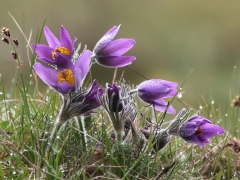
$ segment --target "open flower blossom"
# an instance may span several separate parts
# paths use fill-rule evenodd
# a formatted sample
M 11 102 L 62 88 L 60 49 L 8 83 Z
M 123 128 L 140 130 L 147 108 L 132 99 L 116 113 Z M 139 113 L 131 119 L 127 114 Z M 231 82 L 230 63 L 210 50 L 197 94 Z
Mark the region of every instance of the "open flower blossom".
M 109 103 L 108 102 L 110 111 L 115 112 L 120 112 L 123 108 L 123 102 L 119 102 L 119 101 L 121 98 L 121 88 L 115 85 L 117 84 L 113 83 L 113 85 L 111 85 L 107 83 L 106 86 L 107 90 L 107 94 Z
M 91 53 L 89 50 L 85 50 L 77 60 L 74 65 L 71 60 L 66 57 L 59 54 L 56 55 L 56 68 L 55 68 L 51 66 L 47 66 L 40 63 L 39 62 L 35 63 L 33 67 L 35 71 L 42 80 L 44 82 L 61 94 L 66 94 L 70 92 L 72 92 L 76 90 L 82 85 L 83 81 L 89 70 L 90 66 L 91 57 Z
M 77 39 L 75 37 L 73 40 L 71 39 L 69 34 L 66 29 L 62 26 L 61 25 L 60 34 L 60 42 L 49 29 L 46 25 L 44 28 L 44 32 L 46 39 L 48 43 L 48 46 L 43 44 L 33 44 L 31 45 L 33 50 L 35 49 L 35 54 L 36 52 L 37 56 L 38 59 L 51 64 L 56 64 L 56 55 L 59 54 L 60 54 L 70 59 L 71 59 L 72 56 L 74 52 L 74 44 Z
M 121 56 L 129 50 L 135 45 L 135 40 L 133 39 L 127 39 L 123 38 L 115 40 L 113 40 L 120 28 L 120 24 L 119 26 L 115 26 L 108 31 L 97 43 L 94 48 L 93 52 L 93 56 L 98 64 L 108 67 L 113 67 L 111 68 L 127 66 L 133 62 L 136 58 L 133 56 Z
M 204 147 L 204 144 L 208 144 L 210 143 L 209 138 L 211 138 L 217 135 L 222 134 L 226 131 L 221 127 L 217 125 L 214 125 L 212 122 L 201 116 L 194 116 L 192 117 L 182 124 L 178 132 L 178 135 L 186 141 L 192 143 L 194 143 L 202 147 Z
M 151 107 L 152 107 L 159 111 L 164 112 L 168 105 L 167 113 L 170 114 L 175 114 L 176 112 L 174 108 L 170 105 L 169 107 L 168 104 L 161 98 L 167 98 L 175 96 L 178 90 L 176 88 L 178 85 L 178 83 L 159 79 L 152 79 L 142 82 L 137 88 L 137 93 L 139 98 L 143 101 L 151 105 Z

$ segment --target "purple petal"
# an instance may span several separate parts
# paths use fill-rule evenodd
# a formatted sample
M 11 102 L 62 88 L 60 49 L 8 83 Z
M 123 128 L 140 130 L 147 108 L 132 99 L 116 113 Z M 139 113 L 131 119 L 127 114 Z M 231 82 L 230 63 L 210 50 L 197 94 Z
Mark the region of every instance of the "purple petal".
M 139 83 L 138 90 L 138 96 L 143 99 L 147 99 L 152 100 L 152 101 L 157 99 L 170 97 L 174 96 L 177 92 L 176 86 L 177 88 L 178 84 L 178 83 L 168 81 L 159 79 L 153 79 L 142 82 L 140 85 Z
M 43 65 L 42 64 L 37 62 L 38 63 L 35 63 L 33 67 L 36 72 L 38 75 L 42 80 L 44 82 L 50 86 L 51 87 L 58 92 L 62 94 L 66 94 L 70 91 L 74 91 L 75 89 L 75 87 L 71 85 L 66 82 L 61 82 L 63 83 L 58 82 L 57 74 L 58 72 L 54 69 L 50 67 Z
M 119 25 L 120 26 L 115 26 L 110 29 L 97 43 L 94 48 L 93 52 L 96 54 L 97 54 L 112 41 L 118 32 L 121 26 Z
M 201 116 L 195 116 L 191 117 L 190 119 L 188 119 L 186 123 L 193 123 L 197 125 L 195 126 L 197 126 L 203 123 L 208 123 L 212 124 L 212 122 Z
M 68 69 L 72 70 L 73 73 L 75 69 L 75 67 L 73 63 L 70 59 L 60 54 L 56 54 L 56 64 L 59 71 L 62 71 L 64 69 Z
M 198 126 L 197 124 L 193 122 L 187 122 L 189 121 L 185 122 L 184 125 L 183 123 L 180 129 L 179 133 L 181 137 L 188 137 L 194 135 L 196 133 Z
M 37 58 L 43 61 L 51 64 L 55 64 L 55 60 L 52 59 L 52 53 L 53 49 L 46 45 L 40 44 L 32 44 L 32 46 L 31 44 L 33 51 L 35 47 L 35 53 L 37 54 Z
M 69 93 L 70 90 L 71 92 L 75 90 L 75 86 L 73 86 L 66 82 L 61 82 L 63 83 L 58 83 L 57 87 L 58 85 L 58 92 L 62 93 L 60 94 L 65 94 Z
M 158 111 L 163 112 L 166 110 L 168 104 L 164 101 L 165 100 L 160 99 L 153 101 L 146 99 L 142 99 L 143 101 L 149 104 L 150 104 L 151 107 Z M 167 110 L 167 113 L 170 114 L 175 114 L 176 112 L 176 110 L 170 105 Z
M 98 83 L 97 85 L 97 80 L 94 80 L 91 87 L 90 87 L 86 93 L 87 96 L 92 96 L 97 94 L 98 96 L 102 96 L 103 95 L 103 91 L 100 85 Z
M 50 47 L 54 49 L 56 46 L 60 46 L 60 42 L 59 41 L 55 36 L 46 25 L 44 28 L 44 33 L 47 41 Z
M 50 86 L 57 91 L 58 91 L 57 84 L 58 84 L 57 73 L 54 69 L 47 66 L 45 66 L 42 64 L 38 62 L 36 63 L 35 63 L 33 67 L 35 71 L 40 78 L 43 82 Z
M 200 136 L 196 137 L 200 140 L 199 141 L 205 144 L 209 144 L 211 142 L 209 140 L 203 137 Z
M 194 136 L 185 137 L 181 137 L 187 142 L 194 143 L 200 146 L 200 147 L 204 147 L 204 143 L 200 141 L 197 137 L 193 135 Z
M 159 100 L 155 100 L 153 105 L 150 106 L 161 112 L 164 112 L 165 111 L 167 107 L 167 103 L 163 100 L 161 99 L 157 99 Z M 170 114 L 175 114 L 176 112 L 176 110 L 171 106 L 173 105 L 170 105 L 167 110 L 167 113 Z
M 80 69 L 81 71 L 81 78 L 82 80 L 86 78 L 85 77 L 87 74 L 90 68 L 91 56 L 91 51 L 89 50 L 85 50 L 78 59 L 75 64 L 76 68 Z
M 97 63 L 103 66 L 114 68 L 119 67 L 123 67 L 128 65 L 132 63 L 136 58 L 133 56 L 121 56 L 115 57 L 117 56 L 110 57 L 110 56 L 108 57 L 104 57 L 98 58 L 96 59 Z
M 202 131 L 203 132 L 199 135 L 202 137 L 207 138 L 211 138 L 219 134 L 223 134 L 225 131 L 222 127 L 212 124 L 204 124 L 200 126 L 200 127 Z
M 65 47 L 71 51 L 72 54 L 74 48 L 73 43 L 69 34 L 67 30 L 62 26 L 61 25 L 60 36 L 61 46 Z
M 133 39 L 119 39 L 114 41 L 113 41 L 109 43 L 106 47 L 102 49 L 100 53 L 101 55 L 114 56 L 120 56 L 132 48 L 135 44 L 135 40 Z
M 82 73 L 80 69 L 75 67 L 74 73 L 75 83 L 75 89 L 79 89 L 82 85 L 83 81 L 81 74 Z

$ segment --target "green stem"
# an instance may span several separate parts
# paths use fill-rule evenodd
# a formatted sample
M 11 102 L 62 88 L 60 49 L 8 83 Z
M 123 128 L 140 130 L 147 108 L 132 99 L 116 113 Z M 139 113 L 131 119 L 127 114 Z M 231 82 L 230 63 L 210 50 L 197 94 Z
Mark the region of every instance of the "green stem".
M 50 146 L 53 144 L 54 144 L 55 140 L 60 129 L 65 122 L 66 122 L 67 118 L 65 111 L 66 103 L 66 101 L 63 97 L 63 103 L 57 118 L 55 122 L 53 130 L 51 135 L 50 138 L 48 145 L 46 148 L 45 154 L 45 158 L 48 159 L 49 154 L 50 156 L 51 150 Z
M 80 131 L 82 134 L 81 140 L 82 142 L 83 151 L 86 152 L 87 144 L 87 139 L 85 126 L 84 119 L 85 119 L 84 116 L 81 116 L 80 119 L 81 120 L 77 122 L 79 122 L 79 127 Z
M 117 142 L 120 143 L 122 142 L 122 133 L 123 132 L 120 131 L 116 132 L 117 138 Z

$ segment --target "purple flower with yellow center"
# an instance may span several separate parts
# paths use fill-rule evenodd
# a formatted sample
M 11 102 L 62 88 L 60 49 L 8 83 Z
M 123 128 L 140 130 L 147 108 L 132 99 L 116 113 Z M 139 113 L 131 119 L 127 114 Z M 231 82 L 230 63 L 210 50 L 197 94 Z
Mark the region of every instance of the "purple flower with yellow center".
M 113 112 L 118 112 L 122 111 L 123 107 L 123 102 L 121 100 L 121 88 L 115 85 L 117 84 L 113 83 L 113 85 L 111 85 L 107 83 L 106 85 L 107 91 L 108 100 L 109 102 L 108 101 L 109 106 L 109 110 Z
M 209 138 L 211 138 L 217 135 L 222 134 L 226 131 L 221 127 L 213 124 L 212 122 L 201 116 L 194 116 L 192 117 L 182 124 L 178 132 L 178 135 L 186 141 L 192 143 L 194 143 L 202 147 L 204 147 L 204 144 L 208 144 L 210 143 Z
M 81 86 L 84 79 L 88 72 L 90 67 L 91 55 L 91 51 L 87 50 L 85 50 L 74 64 L 71 60 L 64 56 L 60 55 L 61 54 L 56 55 L 56 68 L 55 68 L 51 66 L 47 66 L 40 63 L 39 62 L 35 63 L 33 67 L 35 71 L 42 80 L 44 82 L 61 94 L 67 94 L 68 92 L 72 92 L 76 90 Z
M 113 68 L 126 66 L 132 63 L 136 58 L 133 56 L 121 56 L 125 53 L 132 48 L 135 44 L 135 40 L 133 39 L 127 39 L 123 38 L 115 40 L 113 40 L 120 28 L 120 24 L 119 26 L 115 26 L 108 31 L 98 42 L 95 46 L 93 52 L 93 57 L 96 61 L 99 64 L 107 67 L 111 67 Z
M 152 79 L 142 82 L 137 88 L 137 93 L 139 98 L 145 102 L 151 105 L 151 107 L 152 107 L 159 111 L 164 112 L 166 109 L 167 108 L 167 113 L 170 114 L 175 114 L 176 112 L 174 108 L 170 105 L 169 107 L 168 104 L 161 98 L 169 98 L 175 96 L 178 91 L 176 88 L 178 85 L 178 83 L 164 80 L 158 79 Z
M 46 39 L 48 43 L 48 46 L 43 44 L 32 44 L 32 49 L 34 49 L 38 59 L 51 64 L 56 64 L 56 55 L 59 54 L 60 54 L 70 59 L 71 59 L 72 56 L 74 52 L 74 44 L 77 39 L 75 37 L 73 40 L 71 39 L 69 34 L 66 29 L 62 26 L 61 25 L 60 34 L 60 42 L 49 29 L 49 28 L 45 26 L 44 28 L 44 32 Z

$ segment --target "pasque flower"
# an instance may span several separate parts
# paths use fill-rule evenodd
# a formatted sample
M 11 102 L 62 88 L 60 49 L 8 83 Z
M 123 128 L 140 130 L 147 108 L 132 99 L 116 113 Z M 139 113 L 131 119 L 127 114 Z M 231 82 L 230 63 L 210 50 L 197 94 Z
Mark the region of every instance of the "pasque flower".
M 118 32 L 120 28 L 120 24 L 119 26 L 115 26 L 108 31 L 97 43 L 94 48 L 93 52 L 93 56 L 97 63 L 104 66 L 116 68 L 114 67 L 121 67 L 126 66 L 132 63 L 136 58 L 133 56 L 122 56 L 122 55 L 133 47 L 135 43 L 135 39 L 125 39 L 123 38 L 112 41 Z
M 67 115 L 65 115 L 69 118 L 79 115 L 88 115 L 95 109 L 102 105 L 101 104 L 99 100 L 100 98 L 103 94 L 103 90 L 96 80 L 94 80 L 91 86 L 88 90 L 80 92 L 73 93 L 72 95 L 67 95 L 66 102 L 66 106 L 65 111 Z
M 163 98 L 167 98 L 172 97 L 176 94 L 178 90 L 176 88 L 178 85 L 178 83 L 159 79 L 152 79 L 142 82 L 137 88 L 137 93 L 139 98 L 145 102 L 151 105 L 151 107 L 152 107 L 159 111 L 164 112 L 166 109 L 168 104 L 163 100 L 161 99 Z M 169 107 L 168 105 L 167 113 L 171 114 L 175 114 L 175 109 L 170 105 Z
M 60 34 L 60 42 L 49 29 L 46 25 L 44 28 L 44 32 L 46 39 L 48 43 L 48 46 L 43 44 L 32 44 L 32 48 L 35 49 L 35 53 L 37 54 L 37 58 L 45 62 L 52 64 L 56 64 L 56 56 L 57 54 L 61 54 L 66 57 L 70 59 L 71 59 L 72 56 L 74 52 L 74 44 L 77 39 L 75 37 L 73 40 L 71 39 L 69 34 L 66 29 L 62 26 L 61 25 Z
M 59 54 L 56 54 L 55 59 L 56 57 L 56 67 L 48 66 L 44 65 L 40 63 L 39 62 L 35 63 L 33 67 L 35 71 L 42 80 L 44 82 L 61 94 L 66 94 L 70 92 L 72 92 L 76 90 L 81 86 L 84 79 L 88 72 L 90 67 L 91 53 L 89 50 L 85 50 L 77 60 L 74 64 L 71 60 L 66 57 Z
M 212 122 L 201 116 L 193 116 L 181 125 L 180 129 L 179 127 L 178 135 L 186 141 L 192 143 L 194 143 L 202 147 L 204 147 L 204 144 L 208 144 L 210 143 L 209 138 L 211 138 L 217 135 L 222 134 L 226 131 L 221 127 L 217 125 L 214 125 Z
M 113 83 L 113 85 L 111 85 L 107 83 L 106 86 L 107 90 L 107 94 L 109 103 L 108 102 L 110 111 L 114 112 L 118 112 L 122 111 L 123 107 L 123 102 L 121 100 L 121 88 L 115 85 L 117 84 Z

